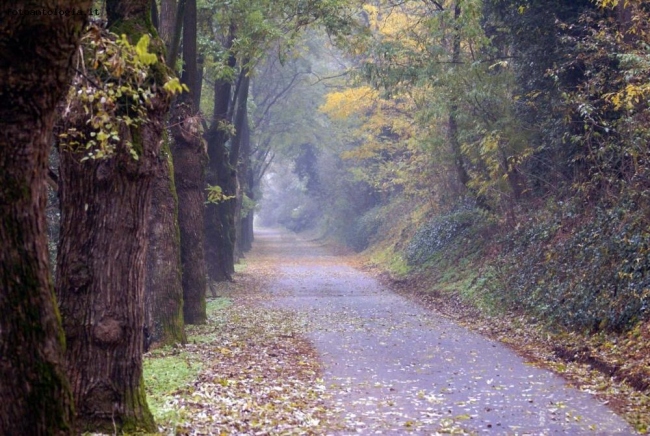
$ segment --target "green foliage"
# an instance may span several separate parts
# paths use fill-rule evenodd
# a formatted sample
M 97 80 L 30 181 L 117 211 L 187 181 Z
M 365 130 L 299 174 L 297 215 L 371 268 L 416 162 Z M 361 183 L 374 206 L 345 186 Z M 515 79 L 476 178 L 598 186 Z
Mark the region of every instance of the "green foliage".
M 78 72 L 70 88 L 65 116 L 72 120 L 80 116 L 86 119 L 87 128 L 82 130 L 72 127 L 68 128 L 59 134 L 60 147 L 76 150 L 87 150 L 82 160 L 110 157 L 122 140 L 134 159 L 139 159 L 138 150 L 130 141 L 123 137 L 126 130 L 139 127 L 149 119 L 147 113 L 153 106 L 157 93 L 157 86 L 150 73 L 152 66 L 160 62 L 155 54 L 149 52 L 150 39 L 149 35 L 143 35 L 135 46 L 130 43 L 126 35 L 117 36 L 93 24 L 82 39 L 83 53 L 83 70 Z M 171 78 L 163 86 L 166 96 L 171 96 L 184 90 L 176 78 Z
M 614 208 L 596 207 L 591 217 L 584 217 L 577 213 L 575 204 L 561 205 L 555 214 L 535 224 L 531 223 L 508 235 L 509 246 L 498 264 L 499 277 L 506 289 L 498 291 L 508 306 L 519 309 L 572 329 L 592 331 L 622 331 L 631 327 L 640 320 L 648 319 L 650 304 L 650 234 L 646 215 L 642 211 L 630 212 L 638 206 L 630 202 L 622 202 Z
M 250 213 L 256 209 L 257 203 L 249 197 L 244 193 L 242 198 L 241 215 L 243 217 L 247 216 Z
M 209 185 L 206 189 L 207 193 L 207 203 L 218 204 L 235 198 L 235 196 L 229 196 L 224 194 L 222 188 L 217 185 L 213 186 Z
M 579 23 L 586 30 L 578 37 L 565 37 L 574 48 L 572 59 L 552 70 L 553 77 L 558 77 L 578 69 L 584 71 L 584 79 L 574 88 L 563 87 L 566 108 L 565 118 L 571 120 L 573 128 L 565 135 L 574 152 L 572 162 L 578 176 L 575 181 L 575 189 L 592 198 L 605 197 L 614 202 L 621 192 L 633 190 L 639 192 L 649 189 L 648 176 L 650 169 L 647 144 L 650 139 L 650 129 L 646 128 L 650 114 L 650 85 L 647 78 L 650 70 L 650 36 L 645 27 L 650 15 L 639 6 L 633 2 L 628 5 L 633 15 L 627 35 L 622 32 L 619 24 L 605 14 L 582 14 Z
M 479 222 L 483 214 L 477 209 L 466 207 L 449 214 L 436 216 L 421 226 L 410 241 L 405 251 L 405 255 L 409 265 L 422 265 L 434 255 L 447 247 L 457 239 L 469 234 L 469 230 L 471 226 Z

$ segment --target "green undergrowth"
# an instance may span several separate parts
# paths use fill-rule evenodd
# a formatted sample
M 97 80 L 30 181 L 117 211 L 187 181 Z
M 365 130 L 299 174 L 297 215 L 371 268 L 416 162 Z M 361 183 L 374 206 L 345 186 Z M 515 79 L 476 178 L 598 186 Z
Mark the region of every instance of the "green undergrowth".
M 560 205 L 542 220 L 531 220 L 509 234 L 501 241 L 502 253 L 494 263 L 496 275 L 504 285 L 501 297 L 507 306 L 524 311 L 555 325 L 560 325 L 570 330 L 592 333 L 601 331 L 624 332 L 631 330 L 638 323 L 650 318 L 650 233 L 647 215 L 633 205 L 624 203 L 615 207 L 596 207 L 584 212 L 574 205 Z
M 625 333 L 650 318 L 650 224 L 647 212 L 626 201 L 616 205 L 586 207 L 580 204 L 559 202 L 540 211 L 521 213 L 517 225 L 508 227 L 493 220 L 489 213 L 470 206 L 462 206 L 450 213 L 427 217 L 420 210 L 403 220 L 407 224 L 399 231 L 385 234 L 386 238 L 367 250 L 368 260 L 398 278 L 421 276 L 432 285 L 427 291 L 452 295 L 491 313 L 503 312 L 529 316 L 551 328 L 556 327 L 585 334 L 601 332 Z
M 177 408 L 169 405 L 168 397 L 185 385 L 196 378 L 204 366 L 200 354 L 189 352 L 182 346 L 168 346 L 146 353 L 143 364 L 143 368 L 148 405 L 157 422 L 178 422 L 183 416 Z M 210 343 L 216 340 L 216 334 L 221 324 L 217 321 L 219 313 L 231 305 L 231 300 L 227 298 L 217 298 L 207 301 L 207 312 L 209 321 L 206 325 L 194 326 L 186 326 L 187 339 L 189 344 Z
M 168 347 L 150 353 L 144 361 L 144 373 L 147 399 L 150 409 L 156 420 L 173 421 L 178 421 L 180 417 L 179 412 L 174 408 L 167 407 L 165 400 L 171 394 L 180 387 L 194 379 L 202 368 L 201 362 L 195 355 L 181 351 L 177 348 Z
M 373 252 L 369 259 L 370 263 L 381 266 L 384 269 L 393 277 L 404 277 L 411 271 L 411 267 L 407 263 L 403 256 L 390 247 L 387 247 L 380 249 Z

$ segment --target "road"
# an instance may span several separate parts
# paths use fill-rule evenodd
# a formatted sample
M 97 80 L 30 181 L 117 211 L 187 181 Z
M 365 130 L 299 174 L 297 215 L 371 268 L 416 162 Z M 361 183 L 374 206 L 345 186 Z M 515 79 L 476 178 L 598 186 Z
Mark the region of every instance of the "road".
M 344 258 L 332 254 L 317 244 L 279 230 L 257 230 L 255 262 L 265 262 L 274 273 L 266 291 L 272 294 L 271 305 L 296 310 L 321 360 L 324 382 L 332 396 L 328 404 L 346 425 L 343 433 L 382 434 L 430 434 L 443 433 L 509 435 L 585 434 L 598 435 L 627 435 L 636 433 L 624 421 L 591 395 L 569 387 L 563 379 L 552 373 L 532 366 L 506 346 L 465 329 L 450 320 L 390 291 L 369 275 L 348 265 Z

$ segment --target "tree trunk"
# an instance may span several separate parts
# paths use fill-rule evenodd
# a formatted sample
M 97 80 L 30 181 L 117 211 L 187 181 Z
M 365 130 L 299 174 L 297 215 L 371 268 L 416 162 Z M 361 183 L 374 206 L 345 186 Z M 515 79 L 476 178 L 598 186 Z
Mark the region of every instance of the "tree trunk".
M 199 81 L 197 67 L 197 19 L 196 0 L 187 0 L 183 20 L 183 68 L 181 80 L 189 89 L 189 93 L 184 93 L 173 107 L 170 122 L 170 129 L 172 136 L 172 153 L 175 163 L 174 167 L 179 207 L 179 225 L 181 237 L 181 259 L 183 272 L 182 279 L 184 306 L 183 304 L 184 321 L 189 324 L 201 324 L 207 321 L 206 304 L 206 271 L 204 246 L 205 172 L 207 158 L 202 137 L 202 120 L 194 100 Z
M 243 187 L 238 174 L 242 151 L 247 146 L 248 124 L 248 112 L 247 107 L 250 82 L 249 71 L 245 67 L 240 74 L 241 79 L 239 85 L 235 118 L 235 124 L 236 134 L 232 141 L 229 159 L 229 165 L 234 171 L 234 180 L 230 181 L 235 185 L 230 187 L 234 192 L 235 198 L 226 204 L 229 208 L 229 212 L 233 217 L 227 221 L 231 224 L 230 233 L 232 241 L 233 272 L 234 274 L 234 263 L 238 262 L 242 254 L 237 245 L 237 240 L 241 232 L 240 219 L 243 197 Z
M 254 240 L 254 236 L 253 223 L 255 210 L 253 209 L 248 212 L 244 219 L 244 222 L 242 226 L 242 250 L 246 252 L 252 249 L 252 244 Z M 250 133 L 249 131 L 248 146 L 248 159 L 246 171 L 246 176 L 247 180 L 246 185 L 247 195 L 251 201 L 255 201 L 255 195 L 256 189 L 254 171 L 252 164 L 252 158 L 250 148 Z
M 24 16 L 4 17 L 0 25 L 0 190 L 0 326 L 0 434 L 13 435 L 71 434 L 73 422 L 72 396 L 63 368 L 64 341 L 50 278 L 45 218 L 47 165 L 56 105 L 68 89 L 72 61 L 85 21 L 85 16 Z M 49 1 L 47 7 L 53 9 L 88 9 L 90 1 Z M 16 9 L 43 8 L 27 1 L 16 1 L 11 6 Z
M 175 25 L 174 17 L 176 16 L 177 8 L 177 0 L 160 0 L 160 9 L 159 18 L 160 22 L 159 29 L 159 34 L 161 38 L 165 43 L 166 51 L 169 53 L 172 43 Z
M 178 204 L 174 181 L 174 173 L 169 138 L 165 135 L 162 152 L 155 162 L 151 213 L 148 224 L 148 242 L 146 259 L 145 306 L 145 331 L 144 344 L 145 350 L 155 347 L 180 343 L 186 341 L 183 320 L 183 299 L 180 239 L 178 223 Z M 180 22 L 183 18 L 178 15 L 185 0 L 179 0 L 178 5 L 179 10 L 175 9 L 175 2 L 164 1 L 160 17 L 160 25 L 170 40 L 164 40 L 168 48 L 166 61 L 168 65 L 174 65 L 178 47 L 176 39 L 180 39 Z M 167 32 L 172 28 L 172 33 Z
M 173 33 L 170 40 L 167 43 L 167 51 L 166 62 L 169 68 L 176 71 L 175 66 L 178 58 L 183 26 L 183 16 L 184 18 L 186 0 L 179 0 L 175 13 L 173 16 Z
M 165 118 L 169 105 L 168 97 L 163 93 L 161 81 L 166 79 L 166 67 L 159 62 L 150 67 L 149 76 L 157 84 L 146 113 L 146 121 L 140 125 L 119 124 L 120 141 L 111 155 L 99 160 L 80 161 L 85 151 L 65 150 L 61 153 L 60 188 L 61 200 L 61 242 L 58 260 L 57 288 L 67 341 L 68 371 L 76 404 L 79 430 L 107 432 L 154 431 L 155 425 L 146 403 L 142 373 L 144 309 L 145 259 L 153 179 L 158 168 Z M 150 22 L 150 5 L 148 0 L 108 0 L 106 5 L 110 31 L 125 34 L 134 45 L 144 33 L 156 34 Z M 83 111 L 73 111 L 67 122 L 81 132 L 89 132 Z M 153 40 L 153 51 L 160 55 L 162 45 L 159 40 Z M 131 150 L 138 154 L 137 160 L 132 157 Z
M 451 103 L 449 111 L 447 136 L 454 159 L 454 163 L 456 170 L 459 189 L 464 191 L 469 181 L 469 176 L 464 165 L 461 147 L 458 137 L 458 105 L 454 98 Z M 461 48 L 461 36 L 458 22 L 460 18 L 461 10 L 460 5 L 456 4 L 454 7 L 454 33 L 452 39 L 452 65 L 455 66 L 460 62 Z
M 175 164 L 175 174 L 179 205 L 179 223 L 181 235 L 181 260 L 183 268 L 182 280 L 184 303 L 184 321 L 189 324 L 201 324 L 206 322 L 206 268 L 204 248 L 205 237 L 204 233 L 205 181 L 204 171 L 207 159 L 201 132 L 201 121 L 199 115 L 194 113 L 190 102 L 175 105 L 172 117 L 172 134 L 174 138 L 173 153 Z
M 220 128 L 222 123 L 229 123 L 231 119 L 230 111 L 232 88 L 231 81 L 217 80 L 214 86 L 214 110 L 213 119 L 207 135 L 209 163 L 206 174 L 207 184 L 211 186 L 220 186 L 226 195 L 233 195 L 228 193 L 233 170 L 229 166 L 228 152 L 226 146 L 228 134 L 224 129 Z M 208 203 L 205 212 L 205 246 L 206 264 L 208 275 L 212 281 L 220 281 L 231 280 L 234 269 L 232 257 L 227 255 L 232 252 L 232 244 L 228 231 L 224 226 L 228 216 L 226 208 L 221 207 L 224 203 L 216 204 Z M 236 62 L 236 58 L 232 55 L 229 59 L 229 66 L 234 69 Z M 227 49 L 232 43 L 232 35 L 230 40 L 226 45 Z
M 236 251 L 237 257 L 243 257 L 243 254 L 249 249 L 246 239 L 247 235 L 246 220 L 250 212 L 252 215 L 252 211 L 243 210 L 243 202 L 244 196 L 252 199 L 249 185 L 250 177 L 250 156 L 251 152 L 250 141 L 250 127 L 247 113 L 242 128 L 242 137 L 240 163 L 238 170 L 238 174 L 240 190 L 240 194 L 237 199 L 238 203 L 236 213 L 237 223 L 236 246 Z
M 198 70 L 197 29 L 197 9 L 196 0 L 186 0 L 185 11 L 183 18 L 183 69 L 181 77 L 181 81 L 189 87 L 189 94 L 182 96 L 185 102 L 191 102 L 191 115 L 199 112 L 200 89 L 201 83 Z
M 77 412 L 82 431 L 113 431 L 114 425 L 121 430 L 133 430 L 138 427 L 153 429 L 153 421 L 145 401 L 142 374 L 142 350 L 143 344 L 145 259 L 147 232 L 147 222 L 151 197 L 151 171 L 158 150 L 152 150 L 148 139 L 159 133 L 151 124 L 142 140 L 145 151 L 138 162 L 133 160 L 124 147 L 112 157 L 98 162 L 78 162 L 82 155 L 63 151 L 61 159 L 61 194 L 62 216 L 61 243 L 58 261 L 57 289 L 60 297 L 68 348 L 69 373 L 77 406 Z
M 152 201 L 148 223 L 145 294 L 145 351 L 150 348 L 186 342 L 183 319 L 183 295 L 180 238 L 178 220 L 178 202 L 174 178 L 174 167 L 167 137 L 164 139 L 162 152 L 155 163 L 154 178 L 152 184 Z

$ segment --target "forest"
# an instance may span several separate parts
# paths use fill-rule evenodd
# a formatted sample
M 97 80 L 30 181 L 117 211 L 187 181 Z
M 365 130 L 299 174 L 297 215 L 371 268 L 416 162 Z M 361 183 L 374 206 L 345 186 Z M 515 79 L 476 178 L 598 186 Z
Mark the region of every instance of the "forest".
M 264 288 L 278 273 L 273 267 L 255 263 L 259 228 L 281 228 L 342 254 L 389 287 L 513 347 L 524 355 L 553 355 L 546 367 L 606 400 L 640 434 L 649 431 L 650 414 L 650 4 L 641 0 L 3 0 L 0 4 L 0 392 L 0 434 L 156 433 L 163 420 L 148 404 L 156 400 L 144 369 L 156 366 L 155 357 L 177 356 L 184 347 L 200 347 L 198 337 L 222 329 L 220 355 L 229 357 L 242 340 L 233 332 L 250 322 L 257 338 L 293 339 L 299 334 L 259 332 L 257 315 L 270 330 L 286 316 L 270 311 L 227 315 L 229 289 Z M 298 381 L 319 375 L 316 339 L 297 339 L 285 347 Z M 204 434 L 292 434 L 292 427 L 271 427 L 246 420 Z M 294 434 L 328 434 L 326 412 L 315 411 Z M 587 365 L 601 378 L 572 371 L 573 364 Z M 315 402 L 322 391 L 298 386 Z M 401 428 L 428 429 L 407 420 Z M 171 433 L 194 434 L 188 425 Z M 227 378 L 214 383 L 228 388 Z

